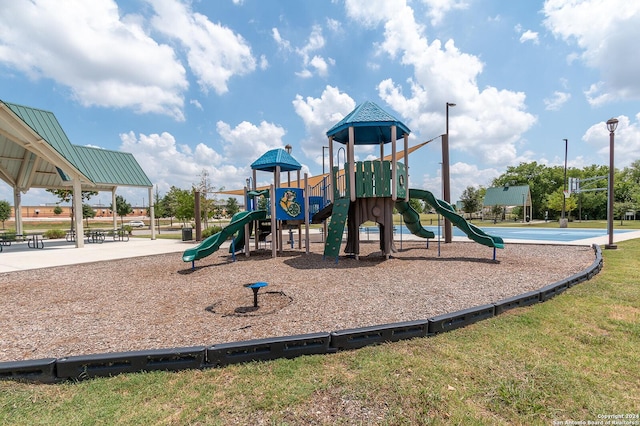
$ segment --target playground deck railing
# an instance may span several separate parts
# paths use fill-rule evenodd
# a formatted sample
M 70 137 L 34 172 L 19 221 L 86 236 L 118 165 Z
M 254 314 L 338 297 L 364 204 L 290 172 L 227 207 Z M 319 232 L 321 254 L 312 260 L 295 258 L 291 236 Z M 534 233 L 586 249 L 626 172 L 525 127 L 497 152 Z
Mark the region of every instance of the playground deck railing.
M 405 165 L 397 161 L 396 176 L 393 178 L 393 169 L 391 161 L 361 161 L 354 164 L 355 186 L 355 193 L 357 198 L 388 197 L 393 196 L 392 185 L 396 184 L 396 196 L 399 198 L 405 198 L 407 189 L 407 173 Z M 349 193 L 350 177 L 348 163 L 344 164 L 344 173 L 340 173 L 339 168 L 334 166 L 333 173 L 336 186 L 334 193 L 335 198 L 339 198 L 346 197 Z

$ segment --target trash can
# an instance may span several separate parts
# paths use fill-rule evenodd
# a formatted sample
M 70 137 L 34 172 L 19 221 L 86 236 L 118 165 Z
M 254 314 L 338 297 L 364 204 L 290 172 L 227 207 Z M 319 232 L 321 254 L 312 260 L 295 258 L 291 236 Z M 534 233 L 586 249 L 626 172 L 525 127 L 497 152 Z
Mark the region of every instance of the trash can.
M 191 228 L 182 228 L 182 241 L 191 241 L 193 238 L 193 229 Z

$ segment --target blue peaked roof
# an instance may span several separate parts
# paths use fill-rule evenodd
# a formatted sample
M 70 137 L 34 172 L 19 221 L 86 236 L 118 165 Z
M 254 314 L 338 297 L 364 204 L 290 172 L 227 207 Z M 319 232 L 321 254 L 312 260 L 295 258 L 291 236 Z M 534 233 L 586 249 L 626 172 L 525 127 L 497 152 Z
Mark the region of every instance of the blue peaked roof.
M 280 171 L 294 171 L 301 170 L 301 164 L 282 148 L 279 148 L 268 151 L 255 161 L 251 165 L 252 170 L 268 171 L 272 172 L 276 170 L 276 166 L 280 166 Z
M 391 125 L 397 126 L 396 139 L 402 138 L 404 133 L 409 134 L 411 130 L 401 122 L 372 102 L 366 101 L 357 107 L 327 132 L 327 136 L 340 143 L 346 144 L 349 140 L 348 131 L 349 127 L 354 127 L 355 139 L 355 145 L 379 144 L 391 142 Z

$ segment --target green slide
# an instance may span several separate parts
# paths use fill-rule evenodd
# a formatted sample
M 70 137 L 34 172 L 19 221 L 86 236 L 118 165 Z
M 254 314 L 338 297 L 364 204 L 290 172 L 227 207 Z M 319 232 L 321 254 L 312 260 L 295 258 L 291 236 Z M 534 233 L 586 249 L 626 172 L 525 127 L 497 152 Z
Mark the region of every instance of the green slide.
M 504 248 L 504 243 L 502 238 L 497 236 L 492 236 L 486 233 L 481 229 L 474 225 L 466 221 L 463 217 L 456 213 L 450 204 L 442 200 L 436 199 L 432 193 L 426 190 L 410 189 L 409 194 L 411 198 L 421 199 L 427 202 L 446 218 L 450 220 L 453 224 L 466 233 L 469 238 L 476 242 L 489 247 L 498 248 Z
M 435 237 L 434 233 L 426 229 L 421 225 L 420 220 L 420 215 L 408 202 L 404 201 L 396 201 L 395 206 L 397 210 L 403 217 L 404 222 L 407 227 L 411 233 L 417 236 L 424 238 L 430 239 Z
M 254 220 L 261 220 L 266 218 L 266 210 L 257 210 L 255 211 L 245 211 L 237 213 L 233 216 L 231 222 L 219 232 L 205 239 L 198 245 L 192 248 L 186 250 L 183 254 L 183 261 L 186 262 L 198 260 L 208 256 L 217 251 L 222 244 L 232 235 L 239 231 L 244 230 L 244 225 Z

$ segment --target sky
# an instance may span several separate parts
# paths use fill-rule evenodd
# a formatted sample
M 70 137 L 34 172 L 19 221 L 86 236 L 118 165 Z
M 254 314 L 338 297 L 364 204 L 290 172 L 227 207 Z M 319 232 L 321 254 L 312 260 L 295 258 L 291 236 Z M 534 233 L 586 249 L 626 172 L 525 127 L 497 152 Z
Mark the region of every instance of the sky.
M 0 100 L 52 111 L 72 143 L 132 153 L 163 197 L 172 185 L 186 190 L 199 183 L 205 170 L 214 188 L 240 189 L 251 174 L 250 164 L 270 149 L 292 145 L 292 154 L 310 175 L 322 174 L 326 131 L 361 103 L 371 100 L 411 129 L 410 145 L 437 138 L 410 156 L 410 187 L 427 189 L 441 196 L 441 135 L 446 131 L 446 102 L 457 104 L 449 109 L 451 195 L 454 202 L 467 186 L 487 186 L 508 167 L 533 161 L 550 166 L 563 165 L 567 138 L 569 168 L 609 164 L 609 135 L 605 123 L 612 116 L 620 120 L 615 136 L 616 168 L 622 168 L 640 158 L 640 58 L 635 49 L 640 36 L 640 2 L 624 0 L 323 0 L 308 1 L 292 0 L 2 0 L 0 11 Z M 32 189 L 21 197 L 26 206 L 58 201 L 44 190 Z M 148 190 L 119 188 L 117 192 L 134 205 L 148 205 Z M 376 158 L 377 147 L 357 148 L 358 160 Z M 12 188 L 0 181 L 0 198 L 13 203 Z M 258 172 L 258 184 L 271 184 L 271 174 Z M 102 192 L 93 202 L 110 203 L 110 195 Z

